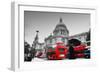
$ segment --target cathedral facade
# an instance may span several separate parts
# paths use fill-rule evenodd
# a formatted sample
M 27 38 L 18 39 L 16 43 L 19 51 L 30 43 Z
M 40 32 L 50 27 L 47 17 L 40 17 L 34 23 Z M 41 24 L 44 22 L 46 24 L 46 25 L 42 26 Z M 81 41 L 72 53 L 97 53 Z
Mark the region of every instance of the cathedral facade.
M 53 34 L 49 35 L 50 36 L 46 37 L 44 41 L 46 41 L 44 43 L 40 43 L 38 42 L 39 38 L 38 37 L 38 32 L 40 31 L 37 31 L 37 33 L 32 45 L 32 47 L 38 50 L 44 49 L 46 47 L 50 47 L 48 46 L 52 47 L 54 47 L 52 46 L 59 42 L 64 43 L 64 45 L 67 45 L 68 44 L 68 40 L 73 39 L 77 39 L 81 41 L 83 43 L 87 42 L 86 41 L 87 35 L 88 32 L 85 32 L 71 36 L 69 36 L 69 31 L 63 21 L 62 18 L 60 18 L 59 23 L 58 23 L 53 31 Z
M 62 18 L 60 18 L 59 23 L 58 23 L 53 31 L 53 34 L 52 34 L 46 38 L 45 39 L 46 46 L 50 46 L 54 45 L 59 42 L 64 43 L 66 46 L 68 42 L 69 32 L 69 31 L 66 26 L 63 22 Z

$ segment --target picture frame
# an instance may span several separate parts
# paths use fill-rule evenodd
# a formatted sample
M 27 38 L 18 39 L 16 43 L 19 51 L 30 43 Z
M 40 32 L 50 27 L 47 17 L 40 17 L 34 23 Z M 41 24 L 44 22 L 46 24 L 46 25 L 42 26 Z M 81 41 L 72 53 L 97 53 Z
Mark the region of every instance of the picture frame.
M 95 32 L 94 32 L 96 21 L 96 9 L 95 7 L 81 6 L 72 5 L 68 6 L 66 4 L 66 7 L 60 6 L 47 6 L 39 5 L 35 5 L 31 3 L 27 3 L 13 2 L 11 5 L 11 69 L 15 71 L 24 70 L 30 70 L 47 69 L 62 68 L 73 67 L 77 67 L 96 66 L 96 58 L 97 60 L 96 54 L 96 50 L 94 49 L 95 47 L 93 40 L 95 40 L 93 35 L 94 35 Z M 24 37 L 25 39 L 24 34 L 25 30 L 24 26 L 25 27 L 24 23 L 25 25 L 24 16 L 25 18 L 24 13 L 24 11 L 35 11 L 50 12 L 67 13 L 73 13 L 86 14 L 90 14 L 90 18 L 91 32 L 91 59 L 85 60 L 80 60 L 82 61 L 77 60 L 73 60 L 69 61 L 68 59 L 67 63 L 65 59 L 61 64 L 61 61 L 52 61 L 34 62 L 30 63 L 32 62 L 24 62 Z

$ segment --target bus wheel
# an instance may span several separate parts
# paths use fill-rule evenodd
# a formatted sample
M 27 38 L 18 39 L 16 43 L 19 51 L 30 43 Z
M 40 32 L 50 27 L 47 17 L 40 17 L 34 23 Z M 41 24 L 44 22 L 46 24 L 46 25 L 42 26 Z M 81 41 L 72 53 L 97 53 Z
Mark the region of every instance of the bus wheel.
M 86 55 L 85 57 L 86 59 L 90 59 L 90 55 Z

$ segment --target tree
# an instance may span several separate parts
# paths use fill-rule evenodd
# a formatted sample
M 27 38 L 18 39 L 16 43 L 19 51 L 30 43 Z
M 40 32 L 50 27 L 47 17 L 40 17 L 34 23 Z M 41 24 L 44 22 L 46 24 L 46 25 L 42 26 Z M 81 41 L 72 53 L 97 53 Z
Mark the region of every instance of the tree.
M 26 42 L 24 42 L 24 53 L 28 54 L 29 52 L 30 45 Z
M 30 45 L 26 42 L 24 42 L 24 61 L 31 61 L 32 59 L 31 50 Z
M 89 32 L 87 33 L 86 42 L 87 40 L 87 45 L 90 45 L 90 29 Z

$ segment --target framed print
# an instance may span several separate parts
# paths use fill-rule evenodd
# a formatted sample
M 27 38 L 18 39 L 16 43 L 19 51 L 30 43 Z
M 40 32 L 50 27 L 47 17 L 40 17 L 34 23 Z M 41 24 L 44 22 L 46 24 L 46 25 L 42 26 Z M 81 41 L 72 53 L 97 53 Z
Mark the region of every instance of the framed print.
M 30 4 L 20 3 L 12 3 L 12 37 L 11 62 L 11 69 L 16 71 L 19 70 L 28 70 L 32 69 L 32 70 L 36 69 L 59 68 L 75 67 L 80 66 L 78 67 L 87 66 L 92 66 L 96 65 L 96 49 L 94 45 L 94 42 L 92 42 L 94 39 L 93 35 L 94 35 L 93 30 L 95 26 L 95 17 L 96 9 L 94 8 L 88 7 L 90 8 L 86 7 L 69 6 L 64 7 L 54 6 L 43 6 Z

